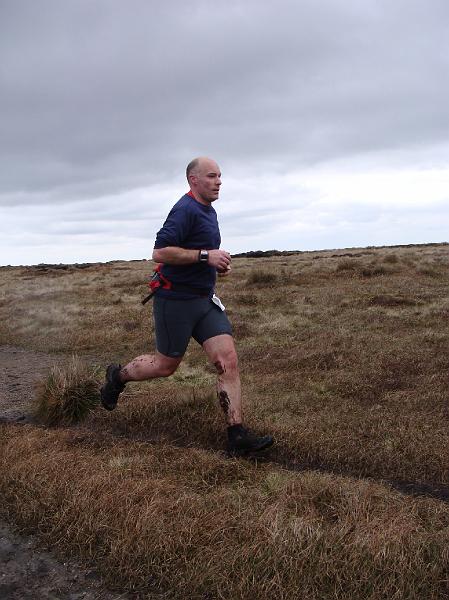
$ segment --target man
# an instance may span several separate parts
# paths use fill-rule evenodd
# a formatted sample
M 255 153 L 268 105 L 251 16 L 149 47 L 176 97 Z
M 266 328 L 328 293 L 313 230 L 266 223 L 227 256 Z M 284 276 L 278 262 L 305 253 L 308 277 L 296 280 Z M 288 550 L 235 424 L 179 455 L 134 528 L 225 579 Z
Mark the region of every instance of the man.
M 201 344 L 207 356 L 217 371 L 218 398 L 227 420 L 227 450 L 232 455 L 237 456 L 264 449 L 273 444 L 273 438 L 269 436 L 258 437 L 242 426 L 241 391 L 237 357 L 231 327 L 223 306 L 214 293 L 216 275 L 227 276 L 231 273 L 231 257 L 229 253 L 219 249 L 221 241 L 216 212 L 212 204 L 219 196 L 221 177 L 219 166 L 210 158 L 200 157 L 191 161 L 187 167 L 186 174 L 190 189 L 173 207 L 157 236 L 152 257 L 155 262 L 161 263 L 160 276 L 165 284 L 157 289 L 154 298 L 154 315 L 157 350 L 156 354 L 139 356 L 125 366 L 110 364 L 106 372 L 106 381 L 101 390 L 102 405 L 108 410 L 113 410 L 127 382 L 171 376 L 181 362 L 191 337 Z

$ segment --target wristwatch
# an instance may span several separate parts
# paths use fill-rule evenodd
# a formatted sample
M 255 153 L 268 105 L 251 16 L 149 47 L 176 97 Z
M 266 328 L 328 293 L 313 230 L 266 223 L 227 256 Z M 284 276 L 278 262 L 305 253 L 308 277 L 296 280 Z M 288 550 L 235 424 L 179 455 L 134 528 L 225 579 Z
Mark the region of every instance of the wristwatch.
M 207 250 L 200 250 L 199 253 L 199 259 L 198 257 L 199 262 L 206 263 L 208 262 L 209 254 Z

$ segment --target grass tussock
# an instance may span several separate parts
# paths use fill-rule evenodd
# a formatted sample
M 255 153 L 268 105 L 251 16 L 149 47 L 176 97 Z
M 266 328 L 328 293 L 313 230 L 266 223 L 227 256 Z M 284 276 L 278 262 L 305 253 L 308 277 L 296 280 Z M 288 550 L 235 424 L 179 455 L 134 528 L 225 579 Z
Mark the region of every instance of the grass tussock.
M 366 267 L 361 270 L 361 275 L 364 277 L 372 277 L 390 274 L 392 272 L 388 268 L 383 265 L 379 265 L 373 264 L 375 265 L 370 265 Z
M 383 262 L 386 263 L 391 264 L 395 264 L 399 263 L 399 259 L 400 260 L 397 255 L 398 254 L 388 254 L 383 258 Z
M 355 271 L 357 268 L 357 261 L 354 259 L 343 259 L 345 260 L 340 260 L 335 268 L 336 272 L 340 272 Z
M 46 378 L 38 386 L 36 398 L 35 414 L 39 421 L 49 426 L 62 425 L 71 425 L 83 421 L 92 410 L 96 408 L 99 402 L 99 391 L 98 370 L 92 369 L 78 357 L 73 356 L 65 367 L 54 366 Z
M 279 280 L 279 276 L 274 271 L 262 270 L 260 269 L 251 271 L 246 281 L 246 286 L 252 286 L 267 287 L 274 286 Z
M 239 598 L 243 600 L 299 599 L 316 600 L 326 598 L 337 600 L 400 598 L 437 600 L 447 596 L 449 509 L 431 500 L 407 498 L 376 484 L 314 473 L 293 474 L 267 466 L 227 460 L 209 452 L 100 438 L 87 432 L 49 431 L 3 427 L 0 460 L 0 488 L 3 500 L 0 509 L 2 517 L 14 516 L 23 527 L 37 529 L 42 537 L 82 560 L 95 562 L 108 581 L 135 591 L 145 598 L 160 592 L 167 598 Z
M 352 274 L 352 276 L 362 277 L 360 278 L 376 277 L 386 275 L 390 275 L 395 272 L 398 261 L 397 257 L 394 255 L 387 255 L 380 264 L 376 261 L 371 261 L 368 263 L 358 258 L 349 258 L 341 260 L 336 264 L 335 271 L 336 273 L 342 275 Z

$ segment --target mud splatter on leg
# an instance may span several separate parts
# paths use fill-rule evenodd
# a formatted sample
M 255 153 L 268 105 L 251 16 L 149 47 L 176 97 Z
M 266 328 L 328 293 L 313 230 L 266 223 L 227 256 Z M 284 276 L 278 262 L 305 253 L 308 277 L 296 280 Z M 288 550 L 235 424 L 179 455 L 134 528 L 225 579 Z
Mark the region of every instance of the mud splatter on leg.
M 207 355 L 217 374 L 217 396 L 218 402 L 224 414 L 228 426 L 242 423 L 241 388 L 237 355 L 232 337 L 224 334 L 213 337 L 204 342 L 203 347 Z
M 146 369 L 150 369 L 154 367 L 155 361 L 155 357 L 150 355 L 135 358 L 127 365 L 121 369 L 120 374 L 121 379 L 125 382 L 133 379 L 133 375 L 140 370 L 143 365 Z
M 224 365 L 219 361 L 218 361 L 214 363 L 214 365 L 219 375 L 222 375 L 226 373 L 226 369 Z
M 218 396 L 219 402 L 222 409 L 225 415 L 227 416 L 229 415 L 230 405 L 230 400 L 228 395 L 226 391 L 222 390 L 223 391 L 219 391 Z
M 155 378 L 156 377 L 166 377 L 172 374 L 176 369 L 182 359 L 171 359 L 167 365 L 167 360 L 158 356 L 149 354 L 136 357 L 121 370 L 121 377 L 123 381 L 138 381 Z
M 225 390 L 220 390 L 217 395 L 218 395 L 218 400 L 226 418 L 227 424 L 232 425 L 241 422 L 240 413 L 237 414 L 237 411 L 233 408 L 231 400 L 228 394 Z

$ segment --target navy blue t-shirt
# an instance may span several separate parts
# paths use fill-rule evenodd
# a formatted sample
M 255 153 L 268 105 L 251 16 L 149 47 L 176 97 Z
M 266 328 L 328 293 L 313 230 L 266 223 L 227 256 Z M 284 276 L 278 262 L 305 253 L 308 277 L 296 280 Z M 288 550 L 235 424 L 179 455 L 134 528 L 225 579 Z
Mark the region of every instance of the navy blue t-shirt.
M 186 249 L 203 249 L 210 250 L 219 248 L 221 240 L 216 211 L 211 205 L 203 205 L 189 194 L 185 194 L 173 207 L 162 227 L 157 234 L 154 248 L 158 249 L 170 246 L 180 247 Z M 198 294 L 212 295 L 216 280 L 216 268 L 200 262 L 186 265 L 172 265 L 164 264 L 162 268 L 162 274 L 174 284 L 198 288 Z M 174 292 L 167 290 L 159 290 L 158 295 L 185 298 L 191 296 L 183 292 Z

